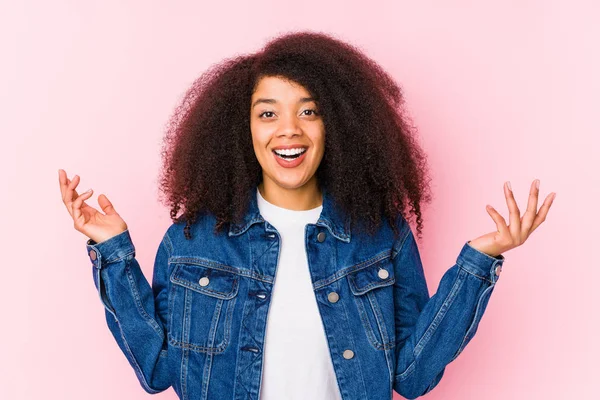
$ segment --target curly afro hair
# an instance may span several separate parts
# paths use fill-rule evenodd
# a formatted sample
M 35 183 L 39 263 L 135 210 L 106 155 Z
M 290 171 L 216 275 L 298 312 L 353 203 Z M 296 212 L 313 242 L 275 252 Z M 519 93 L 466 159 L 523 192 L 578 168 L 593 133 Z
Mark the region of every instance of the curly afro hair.
M 263 76 L 279 76 L 302 85 L 315 100 L 325 126 L 325 153 L 316 173 L 318 181 L 350 217 L 353 225 L 372 234 L 385 217 L 397 236 L 396 222 L 399 215 L 409 219 L 404 210 L 410 203 L 410 211 L 417 219 L 417 236 L 421 239 L 422 222 L 421 203 L 431 201 L 427 159 L 416 140 L 416 131 L 405 109 L 402 89 L 388 73 L 356 47 L 323 32 L 289 32 L 272 39 L 258 52 L 228 58 L 212 66 L 197 79 L 187 91 L 168 122 L 162 150 L 163 164 L 160 174 L 160 190 L 165 196 L 172 220 L 176 223 L 186 222 L 185 237 L 190 240 L 190 227 L 202 213 L 210 213 L 216 217 L 215 234 L 232 222 L 239 222 L 247 209 L 252 191 L 262 180 L 262 170 L 254 153 L 250 128 L 250 107 L 253 90 Z

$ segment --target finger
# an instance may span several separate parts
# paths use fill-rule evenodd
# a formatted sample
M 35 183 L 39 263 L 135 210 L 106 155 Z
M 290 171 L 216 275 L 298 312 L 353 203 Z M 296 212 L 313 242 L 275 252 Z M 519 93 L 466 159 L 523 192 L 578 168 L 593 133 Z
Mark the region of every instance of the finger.
M 81 210 L 82 205 L 84 200 L 88 198 L 92 195 L 93 191 L 94 190 L 90 189 L 85 192 L 78 196 L 78 197 L 72 204 L 73 218 L 76 226 L 81 227 L 85 223 L 85 219 Z
M 76 199 L 79 195 L 76 190 L 73 190 L 74 196 L 73 200 L 74 199 Z M 69 183 L 71 182 L 68 178 L 67 181 Z M 85 206 L 85 203 L 84 204 Z
M 78 175 L 73 176 L 73 180 L 68 183 L 65 195 L 64 202 L 67 208 L 71 215 L 73 217 L 72 204 L 76 199 L 78 195 L 75 190 L 75 189 L 79 183 L 80 179 Z
M 67 179 L 67 185 L 65 193 L 64 202 L 67 203 L 74 201 L 76 197 L 76 194 L 75 189 L 80 179 L 78 175 L 75 175 L 72 180 Z
M 66 205 L 66 195 L 71 181 L 67 176 L 65 171 L 61 169 L 60 171 L 59 169 L 59 182 L 63 201 Z M 77 191 L 74 191 L 75 195 L 77 195 Z
M 103 211 L 106 215 L 109 215 L 116 214 L 116 210 L 114 208 L 112 204 L 104 194 L 101 194 L 98 198 L 98 202 Z
M 67 200 L 69 188 L 71 181 L 70 179 L 66 178 L 66 174 L 65 176 L 66 180 L 66 184 L 64 188 L 63 197 L 63 202 L 66 208 L 70 215 L 73 217 L 73 215 L 71 207 L 71 201 Z
M 537 215 L 529 232 L 529 236 L 542 222 L 546 221 L 545 220 L 548 212 L 556 196 L 555 191 L 546 197 Z
M 67 184 L 66 174 L 64 170 L 60 169 L 58 171 L 59 182 L 59 186 L 61 191 L 61 197 L 63 200 L 64 202 L 64 197 Z
M 96 211 L 93 207 L 90 206 L 84 201 L 81 206 L 81 210 L 84 211 L 89 208 L 93 209 Z M 75 199 L 79 197 L 76 190 L 73 190 L 74 196 Z M 71 211 L 71 210 L 69 206 L 66 206 L 70 213 Z M 67 179 L 67 182 L 70 183 L 70 180 Z
M 527 238 L 529 234 L 535 218 L 537 213 L 537 209 L 539 190 L 539 180 L 535 179 L 531 185 L 530 189 L 528 202 L 527 209 L 525 213 L 521 219 L 521 237 L 525 239 Z
M 510 237 L 510 232 L 505 220 L 491 205 L 486 205 L 486 209 L 488 213 L 492 218 L 496 224 L 497 230 L 499 235 L 506 237 Z
M 509 228 L 510 234 L 514 241 L 521 244 L 521 239 L 520 216 L 520 212 L 512 191 L 509 186 L 511 184 L 507 181 L 504 186 L 505 195 L 509 211 L 509 220 L 510 224 L 508 228 Z

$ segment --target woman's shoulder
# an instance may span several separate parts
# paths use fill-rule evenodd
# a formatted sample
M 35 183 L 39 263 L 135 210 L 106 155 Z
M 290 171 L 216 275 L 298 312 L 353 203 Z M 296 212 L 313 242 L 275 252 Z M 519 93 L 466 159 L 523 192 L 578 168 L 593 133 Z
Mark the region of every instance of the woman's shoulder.
M 174 220 L 165 232 L 165 237 L 169 238 L 171 242 L 177 242 L 182 240 L 192 240 L 199 237 L 206 237 L 207 234 L 212 234 L 214 231 L 216 222 L 216 218 L 210 214 L 203 214 L 195 217 L 194 221 L 188 224 L 188 221 L 184 219 L 180 220 Z M 185 236 L 187 231 L 190 237 L 189 239 Z

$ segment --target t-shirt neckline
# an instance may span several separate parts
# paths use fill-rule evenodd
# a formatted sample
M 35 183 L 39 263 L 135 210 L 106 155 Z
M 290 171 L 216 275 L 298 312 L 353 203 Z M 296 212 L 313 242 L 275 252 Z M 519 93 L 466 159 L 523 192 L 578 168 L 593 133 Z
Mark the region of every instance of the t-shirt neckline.
M 257 200 L 260 211 L 266 219 L 279 219 L 297 221 L 311 221 L 319 217 L 323 207 L 322 204 L 314 208 L 307 210 L 293 210 L 277 206 L 269 202 L 263 197 L 257 188 Z

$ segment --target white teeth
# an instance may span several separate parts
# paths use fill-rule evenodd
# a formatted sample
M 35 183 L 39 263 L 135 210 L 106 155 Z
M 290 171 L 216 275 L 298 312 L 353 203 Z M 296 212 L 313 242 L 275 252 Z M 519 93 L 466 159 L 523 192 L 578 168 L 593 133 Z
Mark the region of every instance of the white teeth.
M 278 149 L 273 151 L 279 155 L 286 155 L 290 156 L 293 155 L 300 154 L 306 151 L 306 149 L 302 148 L 295 148 L 293 149 Z

